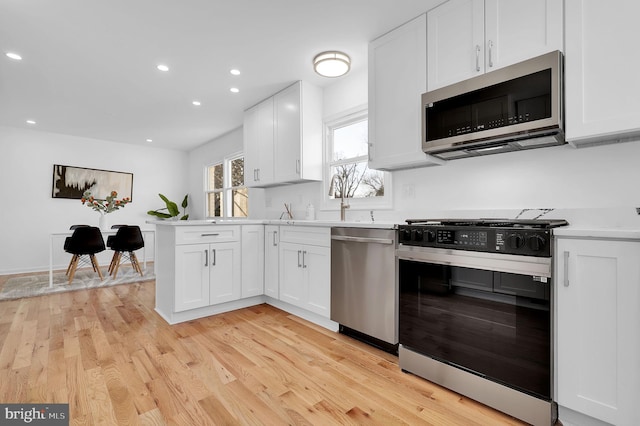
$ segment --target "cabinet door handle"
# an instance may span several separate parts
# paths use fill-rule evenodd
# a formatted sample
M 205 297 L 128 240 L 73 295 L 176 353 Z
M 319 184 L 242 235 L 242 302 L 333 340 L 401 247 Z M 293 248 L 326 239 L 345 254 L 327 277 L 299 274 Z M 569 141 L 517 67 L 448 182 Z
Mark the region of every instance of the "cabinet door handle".
M 300 260 L 301 251 L 299 249 L 297 253 L 298 255 L 298 267 L 301 267 L 302 266 Z
M 493 67 L 492 54 L 493 41 L 489 39 L 488 44 L 488 55 L 489 67 Z
M 296 173 L 299 174 L 300 172 L 300 159 L 297 159 L 296 162 Z
M 216 250 L 214 249 L 212 249 L 212 266 L 216 266 Z
M 277 231 L 274 231 L 273 234 L 273 246 L 277 246 Z
M 205 262 L 204 266 L 207 267 L 208 265 L 208 249 L 206 250 L 204 250 L 205 256 Z
M 480 72 L 480 67 L 479 60 L 480 50 L 481 50 L 479 45 L 476 45 L 476 72 Z
M 563 256 L 564 254 L 564 286 L 567 287 L 569 286 L 569 255 L 570 255 L 569 251 L 564 251 Z
M 260 181 L 260 168 L 258 168 L 257 171 L 257 181 Z
M 303 268 L 307 268 L 306 262 L 305 259 L 306 251 L 303 251 L 302 254 L 302 266 Z
M 217 236 L 220 234 L 218 233 L 204 233 L 200 235 L 202 236 L 201 237 L 213 236 Z

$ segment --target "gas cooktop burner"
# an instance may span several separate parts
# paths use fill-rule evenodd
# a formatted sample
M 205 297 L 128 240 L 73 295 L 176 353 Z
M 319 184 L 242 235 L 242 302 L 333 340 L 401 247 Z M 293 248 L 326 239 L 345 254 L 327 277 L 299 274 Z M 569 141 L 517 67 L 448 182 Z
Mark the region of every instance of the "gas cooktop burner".
M 410 225 L 447 226 L 480 227 L 511 228 L 542 229 L 550 229 L 568 225 L 567 220 L 555 219 L 544 220 L 522 219 L 508 219 L 498 218 L 494 219 L 488 218 L 486 219 L 407 219 L 406 223 Z

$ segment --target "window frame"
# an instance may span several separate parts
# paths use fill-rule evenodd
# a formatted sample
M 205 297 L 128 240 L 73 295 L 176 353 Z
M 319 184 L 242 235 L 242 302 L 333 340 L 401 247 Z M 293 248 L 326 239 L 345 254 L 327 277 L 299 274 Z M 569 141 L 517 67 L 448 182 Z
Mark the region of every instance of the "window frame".
M 206 165 L 204 169 L 204 195 L 205 199 L 204 206 L 204 217 L 208 219 L 222 219 L 245 218 L 244 216 L 232 216 L 233 212 L 233 191 L 240 189 L 247 189 L 245 177 L 243 175 L 243 185 L 237 186 L 232 186 L 232 170 L 231 163 L 235 160 L 245 157 L 244 152 L 240 151 L 224 157 L 222 160 Z M 222 188 L 218 189 L 209 189 L 209 169 L 213 167 L 222 165 L 223 169 Z M 222 205 L 221 216 L 211 216 L 209 213 L 209 194 L 214 193 L 221 193 Z M 247 190 L 247 206 L 249 206 L 249 193 Z
M 368 163 L 368 154 L 341 160 L 333 161 L 333 134 L 334 130 L 368 119 L 368 109 L 367 105 L 362 105 L 334 115 L 324 120 L 323 127 L 323 162 L 322 201 L 321 210 L 340 210 L 340 198 L 333 199 L 329 197 L 329 187 L 332 176 L 331 169 L 334 165 L 347 164 L 364 161 Z M 384 195 L 376 197 L 352 198 L 345 198 L 350 210 L 392 209 L 392 176 L 390 172 L 380 170 L 384 176 Z

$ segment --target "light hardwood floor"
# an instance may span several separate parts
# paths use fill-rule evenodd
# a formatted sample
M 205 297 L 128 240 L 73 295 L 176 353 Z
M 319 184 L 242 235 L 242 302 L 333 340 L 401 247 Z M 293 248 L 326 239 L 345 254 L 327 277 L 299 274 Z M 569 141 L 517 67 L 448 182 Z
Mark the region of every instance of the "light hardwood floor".
M 334 333 L 267 305 L 262 305 L 170 326 L 154 312 L 154 281 L 0 302 L 0 403 L 70 403 L 71 424 L 106 425 L 144 424 L 149 425 L 331 425 L 335 424 L 396 425 L 520 425 L 517 420 L 412 375 L 401 372 L 397 364 L 397 358 L 340 334 Z

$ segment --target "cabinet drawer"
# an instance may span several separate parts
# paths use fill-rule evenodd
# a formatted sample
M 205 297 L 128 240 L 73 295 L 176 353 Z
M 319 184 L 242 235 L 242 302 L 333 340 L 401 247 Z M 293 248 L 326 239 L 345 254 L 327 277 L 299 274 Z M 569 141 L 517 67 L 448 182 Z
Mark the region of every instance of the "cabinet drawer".
M 297 226 L 280 226 L 280 241 L 285 242 L 321 246 L 330 247 L 331 234 L 329 227 L 317 227 Z
M 176 230 L 176 244 L 185 244 L 208 243 L 227 242 L 240 241 L 240 226 L 204 225 L 206 226 L 195 226 L 181 227 Z

